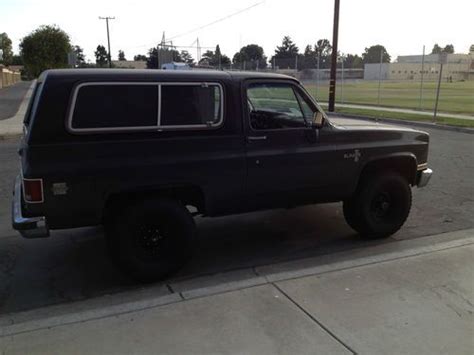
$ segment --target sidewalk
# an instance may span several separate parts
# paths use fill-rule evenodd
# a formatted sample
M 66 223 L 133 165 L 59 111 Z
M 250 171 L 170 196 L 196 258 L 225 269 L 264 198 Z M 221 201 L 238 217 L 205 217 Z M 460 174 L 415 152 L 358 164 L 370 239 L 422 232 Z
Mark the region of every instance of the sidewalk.
M 473 305 L 474 229 L 390 243 L 348 252 L 255 268 L 253 276 L 236 282 L 211 284 L 215 276 L 172 284 L 173 293 L 167 293 L 158 286 L 150 286 L 139 291 L 0 317 L 0 353 L 23 353 L 157 353 L 180 354 L 239 353 L 272 354 L 355 354 L 411 353 L 424 354 L 472 354 L 474 347 L 472 336 L 474 329 Z M 225 275 L 217 275 L 218 280 L 226 280 Z
M 424 111 L 412 109 L 395 108 L 391 107 L 379 106 L 368 105 L 350 104 L 344 104 L 336 102 L 336 107 L 346 108 L 363 109 L 378 111 L 383 111 L 404 113 L 411 114 L 416 114 L 433 117 L 433 112 L 429 111 Z M 443 112 L 438 112 L 438 116 L 461 119 L 470 120 L 474 120 L 474 116 L 470 115 L 460 114 L 455 114 Z M 325 108 L 329 104 L 326 102 L 320 102 Z
M 12 117 L 5 119 L 0 120 L 0 139 L 6 138 L 10 136 L 18 136 L 22 134 L 23 120 L 28 106 L 29 100 L 31 96 L 33 91 L 34 85 L 36 81 L 33 81 L 29 87 L 26 93 L 23 98 L 16 114 Z

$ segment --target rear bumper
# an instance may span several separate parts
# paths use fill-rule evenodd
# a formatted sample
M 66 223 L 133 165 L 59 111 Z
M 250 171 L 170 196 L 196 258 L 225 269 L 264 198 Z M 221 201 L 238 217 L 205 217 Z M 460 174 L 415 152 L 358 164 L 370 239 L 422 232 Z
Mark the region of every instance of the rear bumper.
M 12 225 L 13 229 L 17 230 L 23 237 L 28 238 L 43 238 L 49 236 L 49 229 L 47 225 L 45 217 L 24 217 L 22 211 L 22 205 L 21 201 L 22 197 L 22 193 L 21 188 L 22 188 L 20 175 L 16 177 L 15 184 L 13 193 L 12 206 Z
M 428 168 L 424 170 L 418 172 L 417 185 L 419 188 L 423 187 L 427 185 L 433 173 L 434 172 L 430 169 Z

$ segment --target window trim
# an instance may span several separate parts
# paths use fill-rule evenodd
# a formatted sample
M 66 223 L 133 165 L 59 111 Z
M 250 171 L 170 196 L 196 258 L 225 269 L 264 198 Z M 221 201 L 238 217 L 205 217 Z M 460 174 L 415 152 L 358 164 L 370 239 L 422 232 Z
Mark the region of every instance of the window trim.
M 123 81 L 91 81 L 80 83 L 74 87 L 66 119 L 66 127 L 67 131 L 73 134 L 101 133 L 126 132 L 155 132 L 183 130 L 192 130 L 215 129 L 221 127 L 224 121 L 224 91 L 223 87 L 220 83 L 203 81 L 195 82 L 157 82 L 135 81 L 131 82 Z M 83 128 L 73 128 L 73 118 L 78 94 L 80 89 L 87 86 L 123 86 L 121 85 L 138 86 L 157 86 L 157 114 L 156 125 L 150 126 L 111 127 Z M 162 109 L 161 94 L 161 86 L 205 86 L 203 87 L 216 86 L 219 88 L 220 98 L 220 114 L 217 122 L 210 125 L 206 124 L 188 125 L 161 125 L 161 113 Z

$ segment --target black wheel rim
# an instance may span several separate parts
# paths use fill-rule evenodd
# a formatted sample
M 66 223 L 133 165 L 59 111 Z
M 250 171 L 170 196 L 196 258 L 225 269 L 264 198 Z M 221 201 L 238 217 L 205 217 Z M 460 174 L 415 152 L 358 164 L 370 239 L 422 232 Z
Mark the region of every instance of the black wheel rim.
M 142 256 L 154 258 L 158 256 L 165 248 L 167 238 L 167 234 L 163 227 L 155 225 L 140 225 L 135 236 L 135 246 L 139 252 Z
M 392 196 L 388 193 L 384 191 L 380 191 L 382 192 L 377 193 L 372 200 L 370 207 L 370 212 L 374 218 L 378 221 L 389 221 L 393 213 L 395 202 Z

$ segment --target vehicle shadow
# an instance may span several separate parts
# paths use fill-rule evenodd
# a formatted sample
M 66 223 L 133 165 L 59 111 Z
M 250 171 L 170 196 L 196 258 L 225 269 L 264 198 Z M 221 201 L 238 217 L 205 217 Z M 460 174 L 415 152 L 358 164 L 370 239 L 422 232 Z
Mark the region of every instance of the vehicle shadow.
M 199 240 L 194 256 L 184 268 L 170 278 L 153 286 L 234 270 L 244 269 L 286 261 L 324 255 L 380 243 L 385 241 L 368 241 L 361 238 L 345 224 L 340 204 L 329 204 L 300 207 L 288 210 L 275 210 L 216 218 L 196 218 Z M 81 300 L 93 297 L 146 287 L 135 282 L 117 270 L 108 257 L 102 228 L 82 228 L 75 230 L 53 231 L 50 238 L 40 240 L 6 239 L 0 241 L 5 247 L 16 251 L 10 257 L 8 269 L 4 264 L 1 277 L 0 296 L 0 313 L 7 313 L 60 303 Z M 5 245 L 9 242 L 16 245 Z

